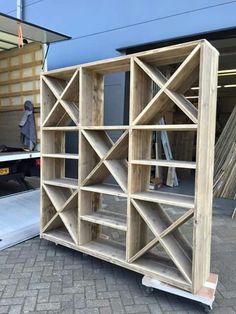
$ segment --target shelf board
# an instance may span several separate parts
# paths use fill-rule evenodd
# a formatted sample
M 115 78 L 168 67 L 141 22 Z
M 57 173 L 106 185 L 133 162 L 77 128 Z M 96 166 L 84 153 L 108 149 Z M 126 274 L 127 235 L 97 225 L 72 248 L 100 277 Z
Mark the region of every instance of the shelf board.
M 172 125 L 136 125 L 132 126 L 132 129 L 145 130 L 162 131 L 164 130 L 169 131 L 197 131 L 198 125 L 196 124 L 174 124 Z
M 79 159 L 79 155 L 77 154 L 72 154 L 68 153 L 62 154 L 57 153 L 53 154 L 42 154 L 42 157 L 49 158 L 54 158 L 69 159 Z
M 119 196 L 123 197 L 127 196 L 120 187 L 121 186 L 110 184 L 96 184 L 92 185 L 86 186 L 81 187 L 81 190 L 88 191 L 105 194 Z
M 105 257 L 109 259 L 110 261 L 111 262 L 116 263 L 116 260 L 120 261 L 125 262 L 125 246 L 123 246 L 123 245 L 110 240 L 101 239 L 97 239 L 89 242 L 81 246 L 82 249 L 87 252 L 96 257 L 101 258 Z
M 104 210 L 100 210 L 102 211 L 98 211 L 91 214 L 81 215 L 80 218 L 82 220 L 101 225 L 116 229 L 123 231 L 126 231 L 127 229 L 126 221 L 126 217 L 120 214 L 117 214 L 117 213 Z
M 43 183 L 47 185 L 51 185 L 54 186 L 70 188 L 74 189 L 78 189 L 78 181 L 77 179 L 65 178 L 56 178 L 58 179 L 44 180 L 43 179 Z
M 186 283 L 186 281 L 183 277 L 183 276 L 177 268 L 178 267 L 169 266 L 167 262 L 157 257 L 153 254 L 148 253 L 142 256 L 134 262 L 131 264 L 134 266 L 138 266 L 141 271 L 142 269 L 143 273 L 152 271 L 151 272 L 153 273 L 148 275 L 151 276 L 158 276 L 161 280 L 166 281 L 166 277 L 170 279 L 170 283 L 171 285 L 171 281 L 178 282 L 183 286 L 187 284 L 190 285 L 189 283 Z
M 144 165 L 157 166 L 166 167 L 181 168 L 192 169 L 196 169 L 196 162 L 188 161 L 169 160 L 157 160 L 152 159 L 148 160 L 131 160 L 132 165 L 133 164 Z
M 110 131 L 115 130 L 125 130 L 129 129 L 129 126 L 128 125 L 114 126 L 116 125 L 107 126 L 101 125 L 103 126 L 83 126 L 82 128 L 85 130 L 106 130 Z
M 74 243 L 69 233 L 65 227 L 61 227 L 48 231 L 42 233 L 42 237 L 54 242 L 57 243 L 61 241 L 62 241 L 70 245 L 70 244 L 73 245 Z
M 166 265 L 161 259 L 153 257 L 149 254 L 143 256 L 133 263 L 127 263 L 125 259 L 125 247 L 121 244 L 108 240 L 101 239 L 97 239 L 80 246 L 80 248 L 82 251 L 95 257 L 103 259 L 115 264 L 125 267 L 149 276 L 157 276 L 165 282 L 169 282 L 170 284 L 177 281 L 180 285 L 186 289 L 190 289 L 190 285 L 186 281 L 178 270 L 177 268 Z
M 53 127 L 43 127 L 42 130 L 45 131 L 79 131 L 80 127 L 78 126 L 67 126 L 55 127 L 51 126 Z
M 132 194 L 131 196 L 133 199 L 137 199 L 146 201 L 155 202 L 162 204 L 170 205 L 187 208 L 193 208 L 194 206 L 194 198 L 195 197 L 186 195 L 163 192 L 154 191 L 156 192 L 149 191 L 145 191 L 147 192 L 137 192 Z

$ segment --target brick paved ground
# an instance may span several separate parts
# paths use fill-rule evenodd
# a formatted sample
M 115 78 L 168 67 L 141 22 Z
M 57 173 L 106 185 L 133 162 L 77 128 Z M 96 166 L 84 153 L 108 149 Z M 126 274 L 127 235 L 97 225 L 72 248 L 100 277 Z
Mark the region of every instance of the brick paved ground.
M 132 272 L 110 264 L 82 254 L 46 241 L 36 238 L 1 252 L 0 253 L 0 313 L 8 313 L 12 314 L 23 313 L 64 313 L 68 314 L 77 313 L 105 314 L 110 313 L 170 313 L 203 313 L 202 307 L 198 304 L 172 295 L 157 291 L 150 295 L 147 294 L 141 284 L 141 276 Z M 236 313 L 236 220 L 232 221 L 229 215 L 214 215 L 212 266 L 212 270 L 220 274 L 220 279 L 216 299 L 212 313 L 222 313 L 227 314 Z

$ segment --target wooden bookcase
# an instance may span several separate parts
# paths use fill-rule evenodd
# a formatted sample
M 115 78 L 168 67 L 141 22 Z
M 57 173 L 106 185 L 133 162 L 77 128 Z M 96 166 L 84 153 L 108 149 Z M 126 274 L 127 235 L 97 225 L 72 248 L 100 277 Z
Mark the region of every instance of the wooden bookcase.
M 50 71 L 42 74 L 41 81 L 41 101 L 42 115 L 41 136 L 42 140 L 41 205 L 41 237 L 57 243 L 149 276 L 183 289 L 195 293 L 204 285 L 210 274 L 212 199 L 212 192 L 218 60 L 218 52 L 205 40 L 192 42 L 149 51 L 127 56 Z M 130 72 L 130 88 L 129 125 L 104 126 L 104 77 L 109 74 L 118 72 Z M 152 159 L 151 149 L 152 133 L 165 131 L 171 132 L 196 132 L 196 156 L 195 161 Z M 150 175 L 152 166 L 191 169 L 195 172 L 195 189 L 193 196 L 150 190 Z M 176 106 L 190 119 L 188 124 L 157 124 L 168 106 Z M 103 195 L 121 197 L 127 206 L 124 214 L 114 211 L 104 210 L 101 205 Z M 100 236 L 102 227 L 108 227 L 125 234 L 125 243 L 121 244 L 109 239 L 105 239 Z M 78 153 L 69 153 L 66 147 L 67 132 L 78 133 Z M 180 228 L 192 218 L 192 242 L 190 245 Z M 177 206 L 185 212 L 174 221 L 167 213 L 166 206 Z M 198 86 L 198 105 L 194 104 L 184 95 L 193 86 Z M 74 176 L 67 177 L 66 163 L 74 159 Z M 110 134 L 114 131 L 119 132 L 120 137 L 114 142 Z M 163 69 L 172 65 L 172 71 L 168 77 Z M 110 174 L 117 184 L 109 184 L 106 179 Z M 158 87 L 155 95 L 153 92 L 153 83 Z M 164 253 L 159 256 L 158 251 Z

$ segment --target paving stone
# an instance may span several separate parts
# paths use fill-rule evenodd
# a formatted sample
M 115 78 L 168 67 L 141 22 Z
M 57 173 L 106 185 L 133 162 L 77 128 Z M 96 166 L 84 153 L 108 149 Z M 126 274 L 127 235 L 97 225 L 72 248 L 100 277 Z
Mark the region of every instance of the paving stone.
M 24 298 L 17 298 L 13 297 L 15 298 L 4 298 L 6 299 L 2 298 L 0 300 L 0 305 L 19 305 L 23 304 L 24 300 Z
M 1 297 L 3 298 L 12 297 L 14 296 L 17 285 L 7 285 L 4 290 L 4 292 Z
M 9 312 L 9 306 L 0 306 L 0 314 L 10 313 Z
M 44 290 L 39 290 L 38 295 L 38 297 L 37 302 L 40 303 L 45 303 L 49 301 L 49 298 L 50 294 L 49 289 L 42 289 Z
M 149 303 L 148 308 L 151 314 L 162 314 L 163 312 L 158 303 L 154 303 L 156 304 L 150 304 Z
M 171 295 L 157 290 L 148 295 L 141 283 L 142 276 L 117 266 L 74 251 L 38 238 L 35 238 L 0 252 L 0 314 L 16 313 L 67 314 L 118 314 L 122 313 L 163 314 L 204 313 L 202 306 L 195 302 Z M 216 299 L 212 313 L 217 314 L 226 314 L 236 313 L 236 290 L 235 263 L 236 257 L 234 240 L 236 236 L 235 222 L 227 215 L 219 215 L 214 217 L 213 226 L 213 246 L 212 271 L 219 273 L 220 280 L 216 294 Z M 228 226 L 226 231 L 224 225 Z
M 112 309 L 114 314 L 118 314 L 125 313 L 124 307 L 120 298 L 112 298 L 114 297 L 110 298 L 110 302 L 111 306 Z
M 26 296 L 24 305 L 23 310 L 26 312 L 30 312 L 31 310 L 31 312 L 35 310 L 36 303 L 37 301 L 37 297 L 35 296 L 30 296 L 32 297 L 27 297 Z
M 90 307 L 94 307 L 96 308 L 109 306 L 109 301 L 106 299 L 102 300 L 86 300 L 86 303 L 88 308 Z
M 48 311 L 51 310 L 59 310 L 61 306 L 60 307 L 60 303 L 39 303 L 41 304 L 37 304 L 37 310 L 39 311 L 44 310 Z
M 22 312 L 21 313 L 22 306 L 20 305 L 12 305 L 12 307 L 11 305 L 8 313 L 11 314 L 21 314 Z
M 143 313 L 141 314 L 149 312 L 147 305 L 134 305 L 130 306 L 125 306 L 126 313 L 134 314 L 141 313 Z
M 83 309 L 75 310 L 75 314 L 97 314 L 101 313 L 102 314 L 102 312 L 98 312 L 100 311 L 96 308 L 91 309 L 87 308 Z

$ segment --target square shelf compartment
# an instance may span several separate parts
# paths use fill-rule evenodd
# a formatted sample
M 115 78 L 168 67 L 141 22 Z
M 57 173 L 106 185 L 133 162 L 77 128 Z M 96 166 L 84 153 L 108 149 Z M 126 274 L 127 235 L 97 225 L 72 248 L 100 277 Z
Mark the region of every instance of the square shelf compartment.
M 108 117 L 112 114 L 113 118 L 112 124 L 118 126 L 127 125 L 128 123 L 118 109 L 116 113 L 116 108 L 120 108 L 120 104 L 124 103 L 125 86 L 120 82 L 126 78 L 127 83 L 129 82 L 127 74 L 130 70 L 130 59 L 126 60 L 121 60 L 102 62 L 95 65 L 93 64 L 81 67 L 81 91 L 82 95 L 81 100 L 81 125 L 84 126 L 94 126 L 92 127 L 110 125 L 111 123 Z
M 71 130 L 55 129 L 51 129 L 53 130 L 43 130 L 42 153 L 42 157 L 55 158 L 69 159 L 73 159 L 78 160 L 79 158 L 78 152 L 79 138 L 79 132 L 73 129 Z
M 43 76 L 42 92 L 44 97 L 43 98 L 43 107 L 45 108 L 43 116 L 43 126 L 48 127 L 58 126 L 79 125 L 79 70 L 69 70 L 62 73 L 56 73 L 48 75 Z
M 86 190 L 81 189 L 80 194 L 80 218 L 82 226 L 83 222 L 87 222 L 110 228 L 116 229 L 125 232 L 127 229 L 127 212 L 126 214 L 127 199 L 124 197 L 118 197 L 117 194 L 112 195 L 110 190 L 108 194 L 104 194 L 98 193 L 99 189 L 89 191 L 88 189 Z M 83 238 L 83 227 L 81 230 L 81 235 Z

